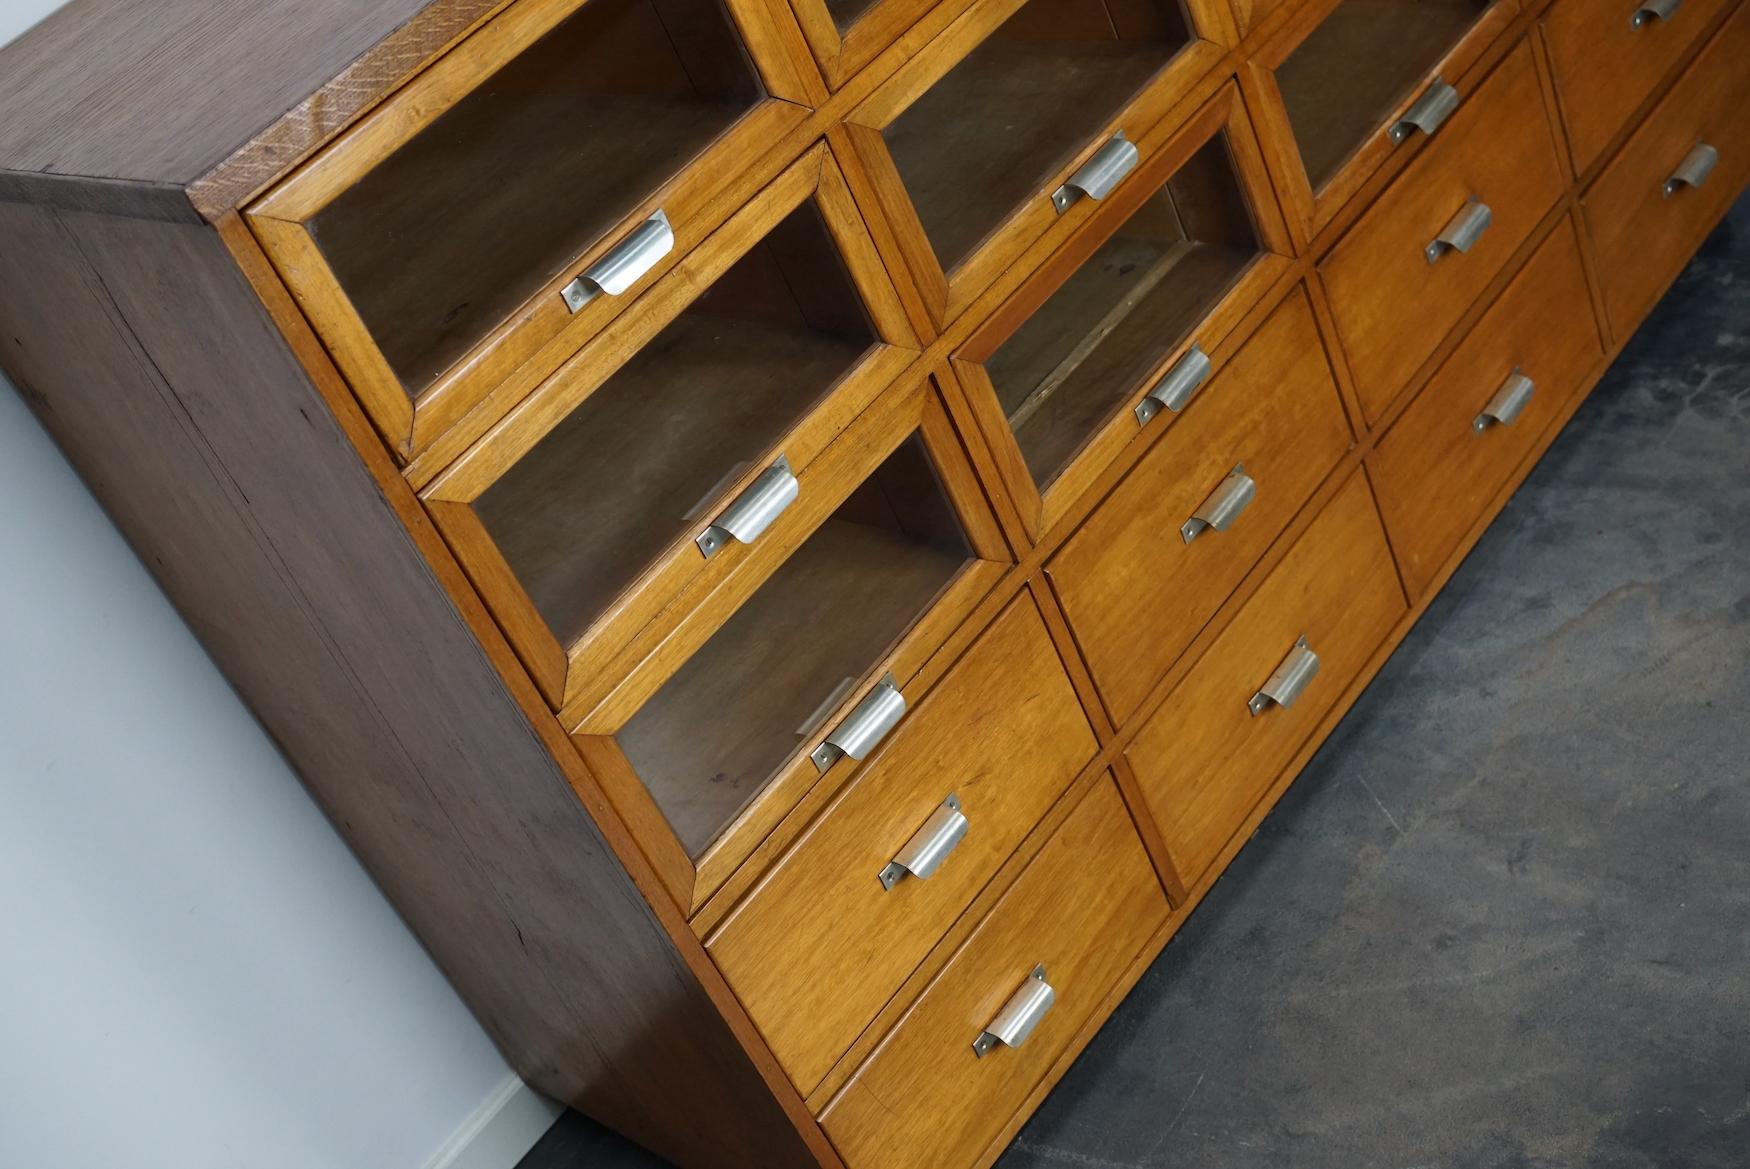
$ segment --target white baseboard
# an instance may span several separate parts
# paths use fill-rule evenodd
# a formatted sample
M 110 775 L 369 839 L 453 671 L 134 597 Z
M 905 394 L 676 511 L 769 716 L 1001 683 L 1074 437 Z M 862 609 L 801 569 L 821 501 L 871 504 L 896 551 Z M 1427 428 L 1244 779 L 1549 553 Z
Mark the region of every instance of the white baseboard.
M 427 1164 L 426 1169 L 512 1169 L 543 1136 L 563 1111 L 561 1106 L 539 1094 L 513 1074 L 475 1111 Z

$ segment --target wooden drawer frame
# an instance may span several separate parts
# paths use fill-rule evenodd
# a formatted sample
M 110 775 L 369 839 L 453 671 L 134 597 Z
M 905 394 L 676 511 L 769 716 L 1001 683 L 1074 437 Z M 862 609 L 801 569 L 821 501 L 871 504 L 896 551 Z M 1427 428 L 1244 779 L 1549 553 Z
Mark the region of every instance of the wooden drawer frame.
M 1479 81 L 1477 69 L 1494 45 L 1516 24 L 1521 0 L 1496 0 L 1466 35 L 1387 113 L 1324 186 L 1315 191 L 1301 156 L 1275 73 L 1344 0 L 1308 0 L 1286 17 L 1266 42 L 1241 65 L 1239 76 L 1297 248 L 1308 248 L 1379 171 L 1406 164 L 1440 138 L 1417 134 L 1400 144 L 1392 144 L 1386 133 L 1424 93 L 1435 77 L 1442 76 L 1459 88 L 1466 101 Z
M 632 639 L 687 590 L 708 589 L 754 552 L 752 546 L 732 544 L 707 561 L 690 540 L 781 454 L 787 454 L 799 477 L 808 480 L 812 463 L 919 355 L 904 310 L 874 255 L 874 249 L 828 147 L 823 143 L 807 154 L 653 288 L 632 313 L 624 314 L 561 367 L 553 382 L 531 394 L 424 489 L 423 501 L 554 708 L 570 705 Z M 726 482 L 691 534 L 677 537 L 576 641 L 563 646 L 539 614 L 472 507 L 474 502 L 695 299 L 707 287 L 787 216 L 812 199 L 817 205 L 879 339 L 806 415 L 757 456 L 739 476 Z
M 582 253 L 564 258 L 564 270 L 476 343 L 431 385 L 411 394 L 392 369 L 310 233 L 309 223 L 333 201 L 508 63 L 591 0 L 519 0 L 421 73 L 333 144 L 247 210 L 249 223 L 391 450 L 405 462 L 472 410 L 504 377 L 538 355 L 552 366 L 626 309 L 639 293 L 672 268 L 734 208 L 718 195 L 745 185 L 749 164 L 809 119 L 810 87 L 788 64 L 772 16 L 758 0 L 723 0 L 768 94 L 670 180 L 654 191 Z M 659 209 L 666 210 L 676 239 L 673 249 L 622 296 L 602 296 L 573 316 L 560 297 L 561 290 Z
M 1137 399 L 1197 343 L 1212 359 L 1211 381 L 1237 346 L 1228 343 L 1238 325 L 1294 266 L 1293 251 L 1237 87 L 1229 83 L 1167 139 L 1146 138 L 1145 161 L 1119 190 L 1100 203 L 1080 231 L 1047 260 L 1020 290 L 1003 303 L 953 355 L 953 368 L 1030 540 L 1039 542 L 1128 448 L 1150 443 L 1171 425 L 1174 416 L 1164 411 L 1148 424 L 1140 424 L 1133 411 L 1134 399 L 1120 404 L 1043 492 L 1030 473 L 982 363 L 1201 148 L 1225 133 L 1236 181 L 1258 235 L 1259 254 L 1184 340 L 1171 351 L 1134 387 Z
M 820 773 L 808 756 L 813 741 L 802 739 L 758 793 L 700 856 L 690 857 L 614 737 L 681 666 L 884 459 L 912 434 L 921 432 L 971 550 L 971 558 L 906 632 L 819 721 L 829 727 L 842 721 L 887 674 L 906 695 L 931 658 L 1012 566 L 1012 553 L 973 474 L 933 376 L 921 371 L 887 394 L 838 441 L 846 453 L 819 488 L 793 505 L 794 521 L 768 533 L 703 596 L 676 607 L 678 619 L 646 627 L 619 655 L 560 711 L 560 719 L 617 809 L 631 826 L 676 901 L 690 914 L 699 909 L 806 795 L 822 783 L 835 789 L 862 765 L 846 756 Z
M 1099 743 L 1034 596 L 1025 588 L 1013 597 L 870 759 L 853 774 L 798 839 L 767 868 L 754 888 L 707 934 L 706 945 L 802 1092 L 811 1092 L 856 1038 L 1099 752 Z M 970 824 L 966 837 L 928 881 L 908 876 L 888 890 L 875 879 L 882 866 L 952 793 Z M 843 1013 L 822 1016 L 823 996 L 867 1011 L 846 1034 Z M 831 923 L 825 937 L 790 928 L 802 914 Z M 963 731 L 966 704 L 980 713 L 970 736 Z M 888 821 L 878 835 L 856 839 L 882 818 Z M 856 850 L 857 861 L 847 867 L 845 850 Z
M 1320 280 L 1345 353 L 1359 404 L 1370 421 L 1376 421 L 1496 278 L 1510 266 L 1513 254 L 1535 234 L 1551 209 L 1561 203 L 1569 181 L 1532 39 L 1518 40 L 1478 87 L 1474 100 L 1460 106 L 1432 149 L 1417 156 L 1318 263 Z M 1464 250 L 1450 247 L 1434 261 L 1424 252 L 1471 202 L 1480 199 L 1493 209 L 1489 227 Z M 1437 283 L 1438 289 L 1413 302 L 1404 298 Z M 1518 103 L 1508 100 L 1514 84 L 1523 87 Z M 1382 312 L 1381 297 L 1397 298 Z
M 872 0 L 847 29 L 841 30 L 822 0 L 789 0 L 791 8 L 829 88 L 836 92 L 919 21 L 932 12 L 951 12 L 968 4 L 972 0 Z
M 1063 239 L 1096 213 L 1097 201 L 1084 198 L 1059 215 L 1049 195 L 1122 129 L 1143 148 L 1143 164 L 1123 180 L 1119 193 L 1137 185 L 1162 122 L 1225 57 L 1234 40 L 1231 12 L 1221 0 L 1180 0 L 1194 38 L 1120 112 L 1101 126 L 1072 157 L 1064 159 L 1047 183 L 1024 203 L 1008 212 L 975 249 L 949 272 L 937 258 L 881 132 L 1028 0 L 974 0 L 970 8 L 844 118 L 842 129 L 880 213 L 888 225 L 898 254 L 892 261 L 909 272 L 932 322 L 941 329 L 957 318 L 1038 239 Z

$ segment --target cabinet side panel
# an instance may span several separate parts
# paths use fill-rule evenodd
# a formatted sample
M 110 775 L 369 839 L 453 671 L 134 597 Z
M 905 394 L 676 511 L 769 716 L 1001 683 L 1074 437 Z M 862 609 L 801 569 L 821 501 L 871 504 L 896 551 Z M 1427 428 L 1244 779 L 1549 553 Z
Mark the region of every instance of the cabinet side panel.
M 210 229 L 0 205 L 0 358 L 45 424 L 360 856 L 526 1079 L 683 1165 L 792 1168 L 822 1163 L 777 1100 L 613 852 L 342 429 Z M 92 663 L 94 717 L 101 717 L 101 663 Z

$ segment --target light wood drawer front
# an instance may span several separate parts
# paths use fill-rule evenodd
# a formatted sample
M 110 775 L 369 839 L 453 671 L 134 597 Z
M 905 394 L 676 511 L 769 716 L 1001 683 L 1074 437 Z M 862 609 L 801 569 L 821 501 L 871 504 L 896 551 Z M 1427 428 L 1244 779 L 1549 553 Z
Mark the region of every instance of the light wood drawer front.
M 708 943 L 710 951 L 791 1078 L 806 1095 L 823 1077 L 1097 751 L 1097 742 L 1029 592 L 1022 592 L 967 654 Z M 904 875 L 888 890 L 878 877 L 952 795 L 968 824 L 964 836 L 927 880 Z
M 1352 439 L 1330 367 L 1304 293 L 1294 292 L 1056 556 L 1047 570 L 1113 720 L 1122 725 L 1340 459 Z M 1256 494 L 1225 530 L 1197 526 L 1192 517 L 1227 492 L 1246 492 Z M 1188 543 L 1182 529 L 1192 523 L 1193 537 Z
M 1364 476 L 1356 473 L 1146 725 L 1128 751 L 1150 812 L 1187 886 L 1196 882 L 1269 788 L 1288 761 L 1380 645 L 1407 608 Z M 1318 672 L 1289 707 L 1271 703 L 1254 716 L 1248 703 L 1267 686 L 1303 637 L 1320 662 Z
M 1603 352 L 1572 222 L 1565 218 L 1382 442 L 1372 464 L 1381 508 L 1407 584 L 1418 596 L 1554 418 L 1573 397 Z M 1535 389 L 1515 416 L 1512 403 L 1525 392 L 1521 378 L 1529 379 Z M 1493 405 L 1511 420 L 1506 422 L 1483 412 Z
M 1586 172 L 1639 106 L 1650 96 L 1700 34 L 1728 4 L 1729 0 L 1686 0 L 1667 18 L 1662 20 L 1643 7 L 1641 23 L 1635 23 L 1636 0 L 1601 5 L 1597 0 L 1557 0 L 1541 19 L 1576 172 Z
M 1337 245 L 1321 267 L 1339 331 L 1364 409 L 1375 420 L 1532 232 L 1560 195 L 1565 182 L 1529 44 L 1522 43 L 1381 199 Z M 1468 214 L 1480 217 L 1479 205 L 1487 208 L 1492 221 L 1465 251 L 1436 244 Z
M 1637 325 L 1750 179 L 1750 21 L 1750 6 L 1742 6 L 1592 185 L 1582 200 L 1586 226 L 1596 248 L 1610 322 L 1617 336 L 1624 337 Z M 1701 186 L 1678 186 L 1667 196 L 1667 184 L 1702 143 L 1717 151 L 1718 163 Z
M 973 1164 L 997 1137 L 1166 918 L 1169 906 L 1111 778 L 1101 780 L 822 1116 L 823 1126 L 851 1169 L 956 1169 Z M 995 1046 L 981 1058 L 972 1045 L 1027 985 L 1039 965 L 1056 1000 L 1020 1047 Z

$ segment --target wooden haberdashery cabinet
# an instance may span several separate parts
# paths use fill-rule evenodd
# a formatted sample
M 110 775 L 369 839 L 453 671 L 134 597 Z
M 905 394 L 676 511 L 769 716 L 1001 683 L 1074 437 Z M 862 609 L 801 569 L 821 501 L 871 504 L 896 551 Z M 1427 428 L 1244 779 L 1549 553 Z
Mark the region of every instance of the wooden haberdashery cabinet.
M 1750 12 L 1740 0 L 1039 0 L 77 0 L 0 54 L 0 362 L 522 1076 L 689 1169 L 979 1169 L 990 1164 L 1249 838 L 1750 179 Z

